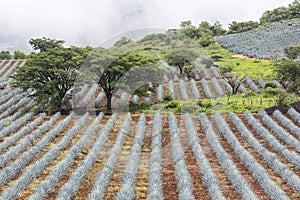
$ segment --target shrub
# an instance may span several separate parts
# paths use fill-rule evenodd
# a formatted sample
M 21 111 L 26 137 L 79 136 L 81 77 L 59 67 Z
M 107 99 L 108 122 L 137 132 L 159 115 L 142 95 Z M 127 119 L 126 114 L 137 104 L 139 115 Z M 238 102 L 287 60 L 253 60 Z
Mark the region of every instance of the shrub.
M 172 101 L 168 103 L 165 107 L 167 109 L 172 108 L 176 108 L 180 107 L 178 102 Z
M 202 56 L 201 61 L 200 60 L 201 64 L 206 65 L 206 67 L 208 67 L 213 66 L 214 62 L 212 58 L 206 56 Z
M 172 95 L 169 93 L 168 93 L 163 96 L 163 100 L 167 102 L 172 101 Z
M 160 104 L 156 104 L 154 105 L 149 109 L 157 111 L 156 110 L 162 111 L 163 110 L 164 110 L 163 106 L 161 106 Z
M 184 104 L 179 107 L 181 107 L 180 109 L 178 108 L 179 113 L 181 111 L 183 113 L 193 113 L 198 111 L 199 109 L 199 108 L 196 104 L 192 103 L 184 103 Z
M 205 108 L 211 108 L 212 106 L 212 105 L 211 101 L 207 102 L 200 100 L 197 102 L 198 107 L 199 106 Z
M 265 89 L 263 93 L 263 96 L 266 97 L 272 97 L 279 94 L 279 93 L 281 89 L 277 88 L 275 88 L 269 87 Z
M 273 88 L 277 88 L 276 84 L 272 82 L 269 82 L 265 84 L 265 88 L 267 89 L 268 87 Z
M 245 93 L 245 97 L 247 97 L 256 96 L 257 94 L 251 90 L 249 90 Z

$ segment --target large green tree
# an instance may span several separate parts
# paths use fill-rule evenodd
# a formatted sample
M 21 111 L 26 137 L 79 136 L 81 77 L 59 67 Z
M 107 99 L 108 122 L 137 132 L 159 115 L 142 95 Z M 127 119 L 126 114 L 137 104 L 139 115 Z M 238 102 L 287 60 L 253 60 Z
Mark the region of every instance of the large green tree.
M 187 36 L 191 39 L 193 39 L 197 41 L 202 47 L 206 47 L 210 45 L 211 44 L 215 43 L 215 41 L 213 37 L 214 35 L 214 33 L 219 33 L 220 29 L 220 24 L 216 22 L 213 27 L 206 21 L 202 21 L 199 25 L 198 27 L 193 26 L 191 21 L 182 21 L 180 25 L 182 34 L 186 36 Z
M 275 62 L 274 67 L 277 79 L 279 81 L 289 89 L 294 92 L 296 92 L 300 90 L 300 63 L 291 59 L 287 58 L 283 58 Z
M 222 25 L 219 21 L 215 21 L 211 27 L 210 25 L 210 30 L 212 31 L 214 36 L 224 35 L 226 32 L 225 28 L 224 30 L 222 26 Z
M 156 58 L 147 56 L 147 53 L 136 50 L 131 52 L 122 52 L 116 49 L 112 49 L 96 48 L 88 57 L 85 64 L 90 73 L 84 72 L 89 77 L 94 77 L 98 84 L 102 88 L 106 95 L 107 101 L 106 107 L 108 112 L 112 112 L 112 98 L 118 89 L 129 92 L 133 92 L 137 90 L 142 86 L 147 84 L 150 82 L 158 83 L 162 82 L 165 72 L 160 66 Z
M 30 54 L 26 62 L 26 65 L 17 69 L 17 71 L 13 77 L 15 81 L 14 85 L 24 90 L 33 89 L 32 95 L 40 106 L 44 107 L 45 105 L 49 106 L 51 113 L 61 109 L 70 109 L 69 99 L 72 97 L 65 94 L 73 87 L 77 74 L 76 70 L 80 67 L 85 58 L 89 52 L 91 48 L 68 47 L 70 48 L 50 48 L 45 51 Z
M 63 48 L 63 44 L 66 42 L 63 40 L 59 40 L 43 37 L 44 38 L 30 39 L 29 43 L 32 47 L 35 50 L 39 50 L 41 52 L 45 52 L 49 49 L 59 48 Z
M 180 74 L 183 74 L 183 71 L 184 67 L 191 65 L 192 62 L 195 61 L 198 56 L 194 49 L 190 48 L 182 47 L 184 48 L 175 49 L 169 52 L 166 57 L 167 62 L 169 65 L 178 67 L 180 71 Z

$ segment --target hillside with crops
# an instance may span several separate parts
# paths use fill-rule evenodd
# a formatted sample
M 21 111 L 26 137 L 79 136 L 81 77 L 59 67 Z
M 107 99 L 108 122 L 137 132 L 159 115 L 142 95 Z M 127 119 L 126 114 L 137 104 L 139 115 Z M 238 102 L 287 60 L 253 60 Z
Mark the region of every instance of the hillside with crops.
M 27 54 L 19 50 L 12 52 L 8 49 L 0 52 L 0 200 L 84 199 L 93 200 L 105 199 L 132 200 L 144 199 L 151 200 L 172 199 L 187 200 L 259 199 L 270 200 L 300 200 L 300 24 L 299 17 L 300 1 L 295 0 L 291 5 L 264 12 L 259 22 L 233 22 L 224 30 L 220 22 L 210 23 L 203 20 L 197 27 L 190 21 L 182 21 L 179 29 L 170 29 L 163 33 L 153 33 L 137 40 L 122 36 L 111 47 L 67 46 L 66 41 L 43 37 L 28 40 L 33 51 Z
M 242 114 L 231 113 L 223 115 L 216 111 L 213 115 L 184 113 L 180 115 L 168 114 L 134 114 L 118 112 L 110 116 L 88 112 L 84 114 L 72 112 L 65 116 L 58 112 L 52 115 L 42 114 L 34 101 L 26 96 L 32 91 L 23 92 L 9 84 L 13 81 L 9 76 L 14 73 L 15 69 L 24 65 L 23 60 L 1 61 L 1 106 L 0 123 L 1 127 L 0 160 L 0 199 L 171 199 L 298 199 L 300 190 L 299 168 L 300 164 L 300 114 L 291 107 L 286 114 L 276 111 L 271 116 L 262 111 L 255 115 L 247 111 Z M 162 96 L 168 91 L 174 99 L 204 99 L 220 97 L 231 94 L 233 88 L 221 77 L 225 77 L 215 68 L 198 67 L 188 77 L 183 77 L 161 59 L 160 63 L 170 71 L 162 85 L 152 86 L 154 91 L 148 99 L 140 99 L 120 91 L 120 98 L 115 98 L 114 103 L 115 107 L 132 101 L 137 104 L 163 101 Z M 81 109 L 96 104 L 105 104 L 103 95 L 96 86 L 84 85 L 76 96 L 77 104 Z M 264 90 L 265 82 L 248 77 L 238 92 L 243 93 L 249 90 L 259 94 Z M 278 87 L 282 87 L 279 83 L 275 82 Z
M 250 57 L 254 57 L 264 59 L 274 59 L 284 57 L 284 48 L 288 46 L 292 46 L 300 43 L 300 20 L 292 20 L 290 21 L 280 22 L 263 27 L 249 32 L 245 32 L 234 34 L 225 35 L 216 37 L 215 38 L 223 47 L 233 52 L 244 55 Z

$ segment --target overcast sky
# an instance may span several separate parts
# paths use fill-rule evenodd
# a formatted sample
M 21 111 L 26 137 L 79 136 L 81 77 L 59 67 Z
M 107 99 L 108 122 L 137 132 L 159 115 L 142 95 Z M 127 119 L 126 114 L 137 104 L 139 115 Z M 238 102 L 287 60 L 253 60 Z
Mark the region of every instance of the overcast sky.
M 251 20 L 258 21 L 263 12 L 281 6 L 286 6 L 294 0 L 192 0 L 0 0 L 0 37 L 9 35 L 20 36 L 26 38 L 32 38 L 44 36 L 66 40 L 68 44 L 85 45 L 98 45 L 116 35 L 133 30 L 147 28 L 152 28 L 165 29 L 179 26 L 180 22 L 186 20 L 192 20 L 193 24 L 197 25 L 204 20 L 211 22 L 218 20 L 226 27 L 231 21 L 242 21 Z

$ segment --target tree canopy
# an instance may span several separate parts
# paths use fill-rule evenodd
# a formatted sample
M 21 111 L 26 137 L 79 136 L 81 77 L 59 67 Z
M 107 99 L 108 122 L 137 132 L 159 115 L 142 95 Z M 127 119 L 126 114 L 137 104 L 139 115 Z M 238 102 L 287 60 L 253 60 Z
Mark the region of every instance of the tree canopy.
M 18 68 L 13 78 L 15 79 L 14 85 L 24 90 L 25 91 L 30 88 L 34 91 L 32 95 L 36 100 L 40 106 L 44 107 L 46 105 L 50 106 L 50 111 L 54 112 L 63 108 L 66 109 L 70 109 L 69 98 L 71 97 L 66 95 L 73 85 L 77 75 L 76 71 L 81 65 L 91 48 L 68 47 L 70 48 L 48 48 L 47 51 L 42 51 L 38 53 L 33 53 L 28 56 L 25 66 Z
M 30 39 L 29 43 L 32 47 L 35 50 L 39 50 L 41 52 L 45 52 L 49 49 L 59 48 L 63 48 L 63 44 L 66 42 L 63 40 L 59 40 L 43 37 L 44 38 Z
M 129 43 L 134 43 L 134 41 L 126 37 L 122 37 L 117 41 L 115 42 L 113 46 L 117 48 L 120 48 L 125 46 L 126 45 L 131 44 Z
M 122 89 L 124 91 L 132 93 L 139 89 L 140 87 L 149 83 L 149 82 L 160 83 L 163 79 L 165 73 L 158 63 L 158 60 L 154 57 L 149 56 L 144 52 L 135 51 L 129 52 L 122 52 L 117 49 L 112 49 L 96 48 L 90 55 L 87 59 L 87 61 L 85 64 L 89 68 L 91 72 L 91 76 L 96 75 L 96 81 L 106 94 L 107 102 L 107 111 L 111 113 L 112 107 L 112 98 L 118 89 Z
M 293 59 L 293 60 L 298 58 L 300 55 L 300 44 L 298 44 L 298 45 L 286 47 L 284 48 L 284 52 L 288 58 Z
M 229 29 L 228 33 L 231 34 L 243 32 L 245 32 L 255 29 L 259 27 L 259 23 L 257 22 L 252 21 L 240 22 L 233 21 L 230 25 L 229 23 Z
M 263 24 L 269 23 L 272 22 L 277 22 L 282 20 L 286 20 L 300 18 L 300 0 L 295 0 L 290 4 L 289 3 L 288 7 L 282 7 L 276 8 L 272 10 L 265 11 L 260 19 L 260 23 Z
M 283 58 L 275 62 L 274 67 L 276 75 L 277 80 L 281 82 L 282 84 L 286 86 L 286 88 L 291 90 L 293 92 L 298 92 L 300 89 L 300 63 L 291 59 L 287 58 Z
M 180 23 L 181 31 L 184 35 L 190 37 L 188 38 L 195 39 L 202 47 L 206 47 L 210 45 L 211 44 L 215 43 L 215 39 L 214 41 L 213 36 L 221 34 L 226 32 L 223 28 L 222 30 L 222 25 L 218 22 L 216 22 L 212 25 L 211 25 L 206 21 L 202 21 L 198 26 L 198 27 L 193 26 L 191 21 L 184 21 Z
M 180 74 L 183 74 L 183 70 L 185 66 L 191 65 L 192 62 L 196 59 L 198 55 L 196 53 L 193 49 L 185 48 L 179 48 L 181 49 L 176 49 L 172 51 L 169 52 L 166 57 L 167 62 L 169 65 L 178 67 L 180 71 Z

